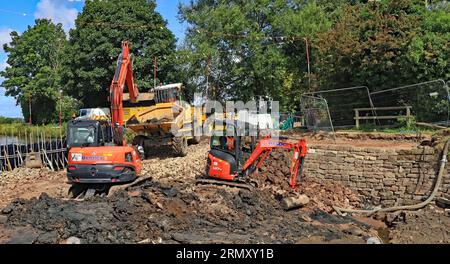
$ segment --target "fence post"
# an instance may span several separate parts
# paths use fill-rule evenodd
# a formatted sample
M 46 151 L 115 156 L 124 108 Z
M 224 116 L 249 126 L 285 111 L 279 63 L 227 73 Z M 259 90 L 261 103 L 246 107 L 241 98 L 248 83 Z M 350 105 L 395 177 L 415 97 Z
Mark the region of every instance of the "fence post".
M 359 129 L 360 124 L 359 123 L 359 111 L 358 109 L 354 109 L 355 113 L 355 121 L 356 129 Z
M 406 115 L 407 127 L 409 128 L 411 124 L 411 115 L 410 106 L 406 106 Z

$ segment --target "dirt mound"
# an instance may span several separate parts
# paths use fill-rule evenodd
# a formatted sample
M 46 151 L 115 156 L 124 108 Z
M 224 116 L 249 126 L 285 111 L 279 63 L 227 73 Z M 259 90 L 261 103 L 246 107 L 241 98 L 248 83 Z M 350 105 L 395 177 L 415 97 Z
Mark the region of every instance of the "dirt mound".
M 320 185 L 307 181 L 302 182 L 297 192 L 291 190 L 288 184 L 289 176 L 276 174 L 278 170 L 283 170 L 289 174 L 290 154 L 285 171 L 283 162 L 272 164 L 279 169 L 269 173 L 260 173 L 256 176 L 263 183 L 260 189 L 252 192 L 236 188 L 212 185 L 195 185 L 195 177 L 204 174 L 208 144 L 203 143 L 189 146 L 189 155 L 185 157 L 151 157 L 143 162 L 143 180 L 136 185 L 125 190 L 114 192 L 111 197 L 97 197 L 83 201 L 64 200 L 58 196 L 41 194 L 31 199 L 17 199 L 4 208 L 0 216 L 0 242 L 31 243 L 64 243 L 69 237 L 77 237 L 84 243 L 289 243 L 313 243 L 332 242 L 365 243 L 367 237 L 376 235 L 375 231 L 349 217 L 343 217 L 330 214 L 329 203 L 342 200 L 330 198 L 329 202 L 319 195 L 329 195 L 342 190 L 332 185 Z M 281 204 L 283 198 L 298 195 L 298 191 L 307 194 L 311 200 L 307 206 L 299 209 L 285 211 Z M 54 172 L 51 177 L 65 177 Z M 269 157 L 265 163 L 274 161 Z M 65 190 L 69 187 L 62 183 Z M 325 205 L 317 206 L 321 201 Z
M 332 214 L 333 210 L 332 206 L 337 206 L 347 208 L 360 206 L 361 202 L 356 192 L 347 187 L 335 182 L 325 180 L 321 182 L 310 180 L 307 175 L 299 175 L 300 182 L 294 191 L 289 185 L 289 182 L 291 175 L 290 169 L 293 152 L 288 150 L 279 149 L 275 149 L 266 159 L 258 172 L 254 176 L 257 180 L 262 188 L 269 188 L 275 193 L 286 195 L 286 193 L 301 193 L 307 195 L 311 200 L 307 207 L 312 209 L 317 208 Z
M 322 237 L 323 242 L 335 239 L 362 243 L 376 232 L 350 218 L 334 216 L 322 210 L 296 210 L 287 212 L 282 209 L 279 199 L 268 189 L 255 192 L 234 188 L 209 186 L 190 186 L 174 183 L 168 186 L 167 182 L 147 181 L 126 191 L 118 191 L 110 198 L 98 197 L 83 201 L 72 201 L 52 198 L 43 193 L 39 198 L 28 200 L 17 199 L 1 211 L 4 224 L 0 224 L 0 229 L 14 230 L 28 228 L 27 232 L 16 232 L 6 240 L 12 242 L 43 243 L 61 243 L 70 237 L 77 237 L 84 243 L 136 243 L 142 241 L 160 243 L 293 243 L 313 235 Z

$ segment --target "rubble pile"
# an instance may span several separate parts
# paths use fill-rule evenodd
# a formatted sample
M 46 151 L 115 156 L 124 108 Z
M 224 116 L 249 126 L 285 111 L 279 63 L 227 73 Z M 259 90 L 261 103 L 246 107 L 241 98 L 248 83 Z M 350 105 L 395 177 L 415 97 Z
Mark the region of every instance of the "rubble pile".
M 308 175 L 303 175 L 299 184 L 295 190 L 289 187 L 291 152 L 282 150 L 275 150 L 264 162 L 259 172 L 252 175 L 260 185 L 256 191 L 224 186 L 210 185 L 195 185 L 195 178 L 204 174 L 208 145 L 206 141 L 200 144 L 189 146 L 189 155 L 185 157 L 173 157 L 168 149 L 167 154 L 151 156 L 143 162 L 142 176 L 135 184 L 125 189 L 118 189 L 108 197 L 95 197 L 80 201 L 66 199 L 62 193 L 40 194 L 46 190 L 60 188 L 66 191 L 69 187 L 65 182 L 64 172 L 54 172 L 46 170 L 17 171 L 0 179 L 1 196 L 9 192 L 9 197 L 21 197 L 0 207 L 0 243 L 366 243 L 371 238 L 378 236 L 378 232 L 370 225 L 356 217 L 335 215 L 332 206 L 361 208 L 361 202 L 356 194 L 349 189 L 331 181 L 316 182 L 308 179 Z M 11 195 L 21 188 L 40 193 L 28 195 Z M 411 217 L 407 221 L 432 224 L 434 219 L 426 220 Z M 408 232 L 414 232 L 406 227 L 397 227 Z M 400 234 L 389 238 L 396 240 Z M 51 186 L 52 181 L 59 185 Z
M 324 180 L 320 182 L 308 179 L 308 176 L 303 174 L 298 176 L 301 182 L 297 185 L 295 192 L 307 195 L 311 200 L 307 207 L 311 209 L 317 208 L 332 214 L 333 210 L 332 206 L 337 206 L 345 208 L 359 208 L 361 205 L 361 201 L 357 194 L 349 188 L 335 182 Z M 274 149 L 266 159 L 262 165 L 258 173 L 256 173 L 255 177 L 259 182 L 260 187 L 272 189 L 275 193 L 284 194 L 294 192 L 289 185 L 289 182 L 291 175 L 290 169 L 293 152 L 288 150 L 280 149 Z
M 5 242 L 52 243 L 63 243 L 72 237 L 80 238 L 81 243 L 136 243 L 144 241 L 152 243 L 295 243 L 300 240 L 314 235 L 323 237 L 323 241 L 338 240 L 363 243 L 377 232 L 348 217 L 334 216 L 318 209 L 311 211 L 294 210 L 287 212 L 281 207 L 281 201 L 268 190 L 258 192 L 226 187 L 197 186 L 192 189 L 182 185 L 175 184 L 170 187 L 158 181 L 151 180 L 129 189 L 116 192 L 110 197 L 96 197 L 82 201 L 65 200 L 50 197 L 45 194 L 30 200 L 17 199 L 2 210 L 3 228 L 14 230 L 28 228 L 28 232 L 16 232 Z

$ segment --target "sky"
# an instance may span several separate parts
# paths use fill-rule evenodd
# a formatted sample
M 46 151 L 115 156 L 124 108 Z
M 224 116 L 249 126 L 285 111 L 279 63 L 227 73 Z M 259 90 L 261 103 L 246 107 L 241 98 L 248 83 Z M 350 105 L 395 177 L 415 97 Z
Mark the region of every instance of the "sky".
M 3 50 L 3 44 L 7 43 L 11 41 L 9 34 L 11 31 L 24 32 L 28 26 L 32 26 L 36 18 L 47 18 L 56 23 L 62 23 L 63 27 L 66 32 L 74 26 L 74 22 L 78 14 L 82 9 L 84 5 L 84 0 L 0 0 L 0 71 L 6 67 L 7 54 Z M 187 25 L 179 22 L 177 17 L 178 13 L 178 2 L 188 3 L 188 0 L 156 0 L 157 6 L 156 11 L 159 12 L 168 23 L 168 27 L 175 35 L 180 43 L 183 39 L 185 30 Z M 22 113 L 20 107 L 16 105 L 15 98 L 4 96 L 5 89 L 0 86 L 0 116 L 11 117 L 22 117 Z M 3 80 L 0 76 L 0 85 Z

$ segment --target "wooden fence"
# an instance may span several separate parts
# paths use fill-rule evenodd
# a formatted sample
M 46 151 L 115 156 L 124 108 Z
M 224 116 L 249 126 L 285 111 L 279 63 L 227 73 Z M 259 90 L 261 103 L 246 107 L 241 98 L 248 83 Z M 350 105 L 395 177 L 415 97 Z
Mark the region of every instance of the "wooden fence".
M 356 108 L 354 109 L 355 115 L 354 120 L 355 118 L 355 124 L 357 129 L 359 129 L 360 125 L 360 120 L 382 120 L 391 119 L 406 118 L 406 120 L 408 124 L 410 123 L 413 116 L 411 114 L 411 110 L 412 106 L 401 106 L 399 107 L 384 107 L 362 108 Z M 406 114 L 404 115 L 391 115 L 385 116 L 377 115 L 379 114 L 375 111 L 389 111 L 392 110 L 406 110 Z M 368 115 L 364 116 L 361 116 L 361 112 L 370 112 L 374 115 L 370 116 Z

